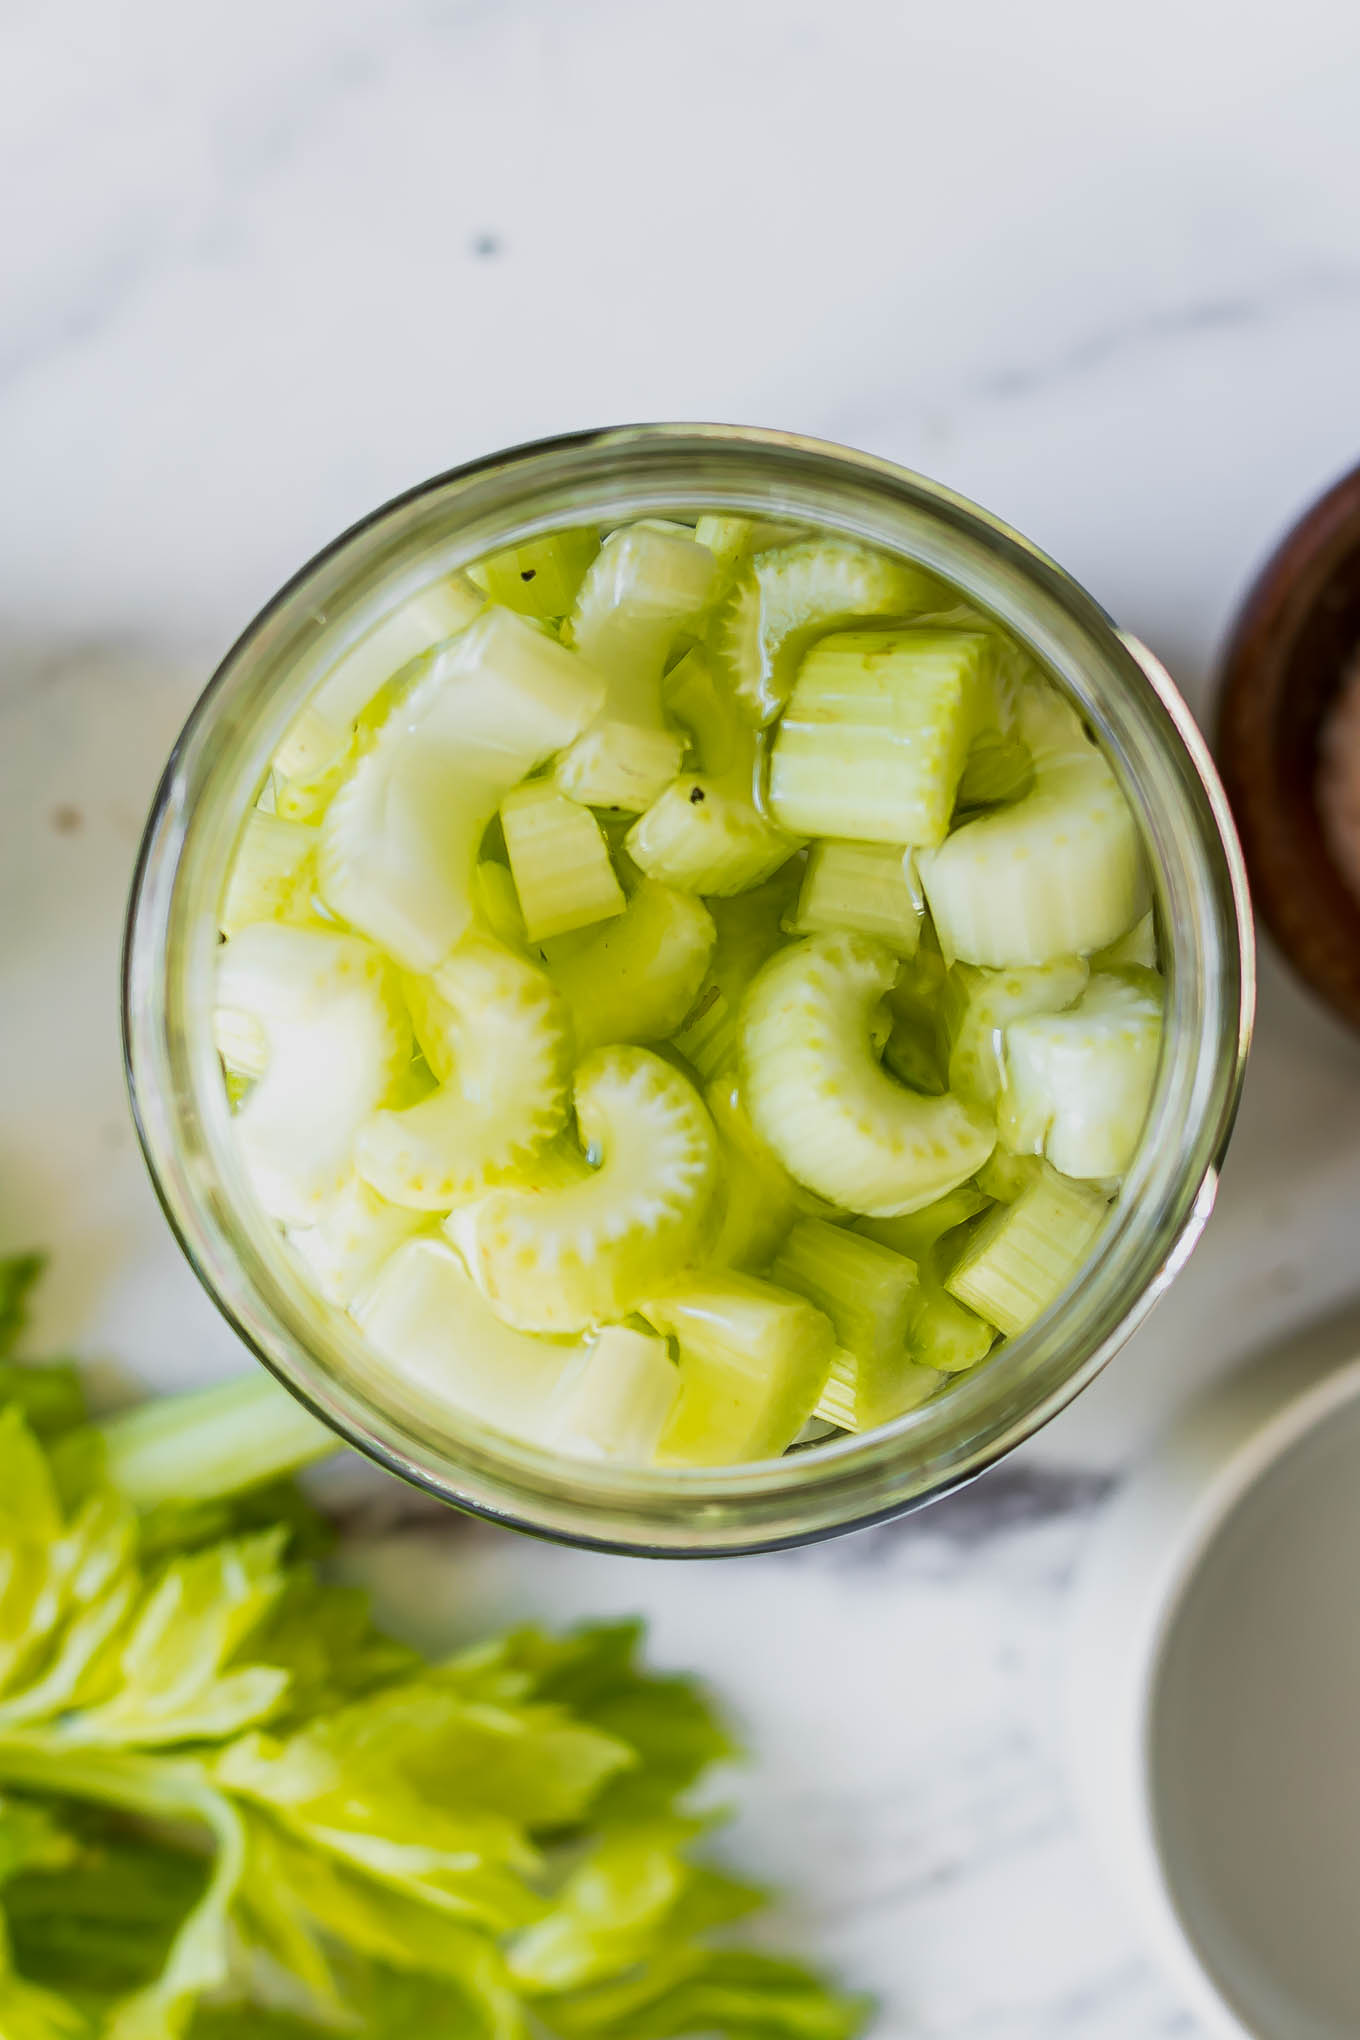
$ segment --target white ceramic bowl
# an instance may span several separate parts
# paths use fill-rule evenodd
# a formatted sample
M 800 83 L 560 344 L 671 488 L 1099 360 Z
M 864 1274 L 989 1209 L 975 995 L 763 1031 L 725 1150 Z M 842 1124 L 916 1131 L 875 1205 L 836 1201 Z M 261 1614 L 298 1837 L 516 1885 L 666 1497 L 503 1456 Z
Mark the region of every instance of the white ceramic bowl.
M 1360 2033 L 1360 1357 L 1360 1325 L 1354 1317 L 1322 1327 L 1219 1389 L 1186 1416 L 1115 1499 L 1084 1561 L 1073 1606 L 1069 1738 L 1079 1795 L 1096 1838 L 1168 1967 L 1209 2032 L 1236 2040 L 1355 2040 Z

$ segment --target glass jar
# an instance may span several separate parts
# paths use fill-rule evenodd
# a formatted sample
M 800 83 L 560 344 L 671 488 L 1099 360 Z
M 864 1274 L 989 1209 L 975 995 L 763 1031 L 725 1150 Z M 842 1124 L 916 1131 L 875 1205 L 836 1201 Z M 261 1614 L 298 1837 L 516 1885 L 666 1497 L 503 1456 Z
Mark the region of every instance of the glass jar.
M 309 563 L 249 626 L 203 693 L 172 753 L 151 814 L 135 879 L 125 959 L 125 1044 L 133 1102 L 146 1155 L 166 1213 L 202 1283 L 247 1344 L 320 1417 L 380 1463 L 456 1505 L 538 1533 L 614 1550 L 702 1556 L 786 1545 L 888 1517 L 953 1490 L 1036 1431 L 1090 1381 L 1148 1311 L 1187 1257 L 1208 1217 L 1241 1083 L 1254 1001 L 1251 920 L 1240 854 L 1222 791 L 1200 735 L 1165 672 L 1040 551 L 976 507 L 923 478 L 867 456 L 789 435 L 723 427 L 657 424 L 584 434 L 499 453 L 429 482 L 374 513 Z M 237 1152 L 211 1029 L 218 901 L 236 836 L 281 737 L 316 679 L 344 648 L 420 587 L 484 553 L 562 525 L 709 510 L 757 513 L 821 525 L 915 559 L 961 588 L 1060 678 L 1102 740 L 1142 826 L 1153 872 L 1169 987 L 1166 1040 L 1146 1134 L 1121 1196 L 1082 1275 L 1038 1323 L 940 1396 L 880 1430 L 798 1449 L 774 1462 L 707 1469 L 629 1469 L 552 1456 L 440 1410 L 376 1367 L 351 1320 L 317 1300 L 278 1232 L 251 1196 Z

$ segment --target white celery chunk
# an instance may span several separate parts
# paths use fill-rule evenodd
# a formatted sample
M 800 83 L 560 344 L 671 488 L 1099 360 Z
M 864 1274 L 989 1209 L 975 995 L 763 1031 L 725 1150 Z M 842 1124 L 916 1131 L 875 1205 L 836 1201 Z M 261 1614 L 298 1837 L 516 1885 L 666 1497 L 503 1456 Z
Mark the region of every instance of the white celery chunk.
M 288 1228 L 289 1243 L 306 1265 L 315 1288 L 327 1301 L 343 1308 L 368 1289 L 394 1251 L 427 1222 L 420 1212 L 387 1201 L 356 1173 L 318 1207 L 309 1225 Z
M 612 1046 L 593 1051 L 578 1068 L 573 1099 L 581 1145 L 598 1163 L 582 1179 L 554 1188 L 532 1185 L 498 1188 L 452 1215 L 447 1228 L 492 1306 L 508 1322 L 525 1330 L 565 1332 L 624 1317 L 673 1270 L 698 1254 L 716 1182 L 716 1139 L 709 1115 L 693 1087 L 675 1068 L 643 1048 Z
M 547 968 L 570 1013 L 578 1055 L 609 1042 L 663 1040 L 682 1024 L 700 992 L 716 938 L 712 917 L 695 897 L 643 879 L 637 884 L 622 913 L 592 930 L 559 938 L 546 946 Z
M 948 1046 L 948 1083 L 955 1092 L 984 1105 L 993 1105 L 1003 1086 L 1002 1050 L 1005 1030 L 1012 1022 L 1033 1014 L 1055 1013 L 1074 1004 L 1087 984 L 1090 969 L 1082 957 L 1066 957 L 1038 966 L 997 971 L 957 963 L 946 976 L 940 1011 Z
M 543 969 L 474 931 L 428 979 L 406 978 L 403 985 L 421 1048 L 439 1084 L 434 1093 L 402 1110 L 380 1110 L 361 1130 L 356 1147 L 357 1164 L 366 1181 L 392 1202 L 424 1211 L 448 1211 L 454 1203 L 475 1195 L 499 1174 L 525 1162 L 561 1130 L 567 1107 L 567 1020 L 560 999 Z
M 908 1335 L 920 1296 L 916 1261 L 867 1237 L 822 1220 L 808 1218 L 795 1223 L 768 1269 L 771 1281 L 806 1297 L 829 1317 L 841 1348 L 818 1407 L 821 1416 L 850 1430 L 865 1430 L 903 1413 L 940 1384 L 921 1381 L 908 1353 Z
M 413 1048 L 409 1023 L 387 962 L 369 943 L 349 935 L 262 922 L 245 929 L 222 948 L 218 963 L 218 1007 L 248 1016 L 260 1026 L 268 1046 L 265 1066 L 232 1121 L 256 1192 L 272 1217 L 307 1225 L 351 1174 L 357 1133 L 410 1062 Z
M 811 647 L 799 669 L 770 754 L 770 807 L 775 820 L 796 835 L 868 840 L 901 846 L 934 846 L 945 840 L 968 747 L 979 729 L 994 725 L 997 715 L 997 643 L 989 633 L 923 626 L 890 630 L 857 630 L 832 634 Z
M 385 721 L 374 744 L 327 810 L 320 848 L 320 890 L 330 909 L 378 942 L 409 970 L 430 971 L 443 961 L 474 917 L 474 873 L 481 837 L 507 791 L 587 724 L 603 700 L 604 682 L 575 654 L 504 608 L 492 608 L 432 658 L 423 674 Z
M 529 942 L 536 943 L 595 924 L 623 912 L 625 901 L 600 825 L 589 809 L 559 791 L 550 779 L 537 779 L 517 787 L 501 802 L 500 817 L 512 874 Z
M 275 754 L 274 767 L 284 779 L 314 786 L 345 758 L 358 719 L 389 682 L 413 661 L 465 629 L 485 607 L 485 596 L 464 574 L 453 574 L 430 584 L 391 610 L 334 663 L 312 692 Z
M 676 1408 L 659 1442 L 656 1459 L 663 1464 L 717 1465 L 771 1457 L 786 1450 L 812 1415 L 825 1384 L 835 1344 L 831 1322 L 803 1298 L 747 1275 L 718 1271 L 685 1277 L 641 1306 L 646 1320 L 678 1342 L 681 1391 Z
M 842 1209 L 883 1217 L 920 1208 L 973 1174 L 994 1146 L 995 1131 L 973 1108 L 951 1095 L 925 1097 L 898 1084 L 873 1057 L 870 1034 L 871 1016 L 895 979 L 898 961 L 884 947 L 856 934 L 813 936 L 778 953 L 764 966 L 747 995 L 741 1029 L 742 1093 L 756 1129 L 795 1178 Z
M 1038 965 L 1066 955 L 1086 955 L 1116 940 L 1146 913 L 1149 903 L 1148 876 L 1137 822 L 1108 763 L 1087 739 L 1076 716 L 1047 683 L 1035 683 L 1026 689 L 1020 710 L 1020 730 L 1035 755 L 1034 788 L 1025 798 L 962 825 L 938 848 L 919 853 L 918 867 L 945 956 L 990 967 Z
M 571 1455 L 641 1466 L 651 1461 L 680 1395 L 680 1376 L 665 1339 L 621 1325 L 605 1326 L 568 1364 L 547 1412 L 547 1430 L 555 1446 Z
M 666 679 L 666 701 L 671 713 L 691 731 L 700 769 L 676 778 L 633 826 L 626 840 L 628 852 L 640 868 L 664 883 L 707 895 L 730 895 L 760 884 L 798 849 L 798 840 L 769 821 L 756 806 L 755 789 L 759 766 L 756 733 L 741 716 L 731 698 L 716 687 L 708 658 L 700 647 L 693 648 Z
M 526 615 L 544 619 L 564 617 L 571 609 L 585 575 L 600 549 L 598 530 L 582 527 L 553 532 L 488 556 L 477 562 L 475 574 L 491 601 Z
M 437 1238 L 421 1237 L 408 1241 L 388 1259 L 374 1283 L 351 1305 L 351 1314 L 394 1383 L 414 1399 L 475 1420 L 532 1443 L 550 1441 L 553 1399 L 578 1350 L 575 1343 L 539 1338 L 510 1328 L 491 1310 L 454 1249 Z
M 921 569 L 846 539 L 813 537 L 760 552 L 747 564 L 715 611 L 707 638 L 719 681 L 730 689 L 750 722 L 763 725 L 774 720 L 786 703 L 798 664 L 810 643 L 820 635 L 863 618 L 903 617 L 938 605 L 942 585 Z
M 1147 1115 L 1159 1061 L 1162 1033 L 1162 985 L 1152 972 L 1138 971 L 1123 975 L 1095 975 L 1078 1003 L 1063 1012 L 1016 1019 L 1005 1029 L 1006 1089 L 998 1120 L 1002 1137 L 1016 1152 L 1043 1153 L 1062 1174 L 1082 1179 L 1109 1179 L 1123 1175 L 1133 1160 Z
M 1078 1274 L 1107 1216 L 1107 1200 L 1087 1184 L 1071 1181 L 1046 1166 L 1036 1180 L 1013 1203 L 1000 1205 L 983 1219 L 945 1281 L 945 1287 L 956 1299 L 1010 1337 L 1023 1331 L 1056 1301 Z
M 907 871 L 908 854 L 896 845 L 826 839 L 812 844 L 792 926 L 797 932 L 808 933 L 849 929 L 871 936 L 906 959 L 915 955 L 920 939 L 922 907 Z
M 316 828 L 255 809 L 248 814 L 232 859 L 219 916 L 219 929 L 229 938 L 254 921 L 269 920 L 304 922 L 314 918 L 312 896 L 315 884 L 315 854 L 319 833 Z
M 652 804 L 679 769 L 684 742 L 664 721 L 661 677 L 682 628 L 709 604 L 717 582 L 714 556 L 690 535 L 642 523 L 612 532 L 585 577 L 570 618 L 570 640 L 608 682 L 608 696 L 591 726 L 559 759 L 555 770 L 562 789 L 584 803 L 639 812 Z

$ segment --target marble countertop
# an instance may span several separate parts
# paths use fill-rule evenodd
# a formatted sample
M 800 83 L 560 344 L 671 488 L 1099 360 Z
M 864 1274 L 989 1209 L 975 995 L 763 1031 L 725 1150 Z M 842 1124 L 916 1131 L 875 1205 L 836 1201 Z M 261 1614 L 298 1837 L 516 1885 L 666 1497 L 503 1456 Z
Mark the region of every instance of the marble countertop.
M 1131 11 L 1066 0 L 971 0 L 933 11 L 901 0 L 692 0 L 681 10 L 613 0 L 291 0 L 48 7 L 20 0 L 0 20 L 6 229 L 0 251 L 0 1025 L 0 1241 L 54 1243 L 41 1334 L 160 1385 L 230 1370 L 241 1357 L 177 1257 L 135 1155 L 122 1094 L 115 1012 L 119 920 L 140 823 L 169 741 L 224 645 L 299 560 L 382 497 L 461 458 L 542 432 L 637 416 L 738 418 L 843 438 L 933 473 L 1029 532 L 1165 659 L 1201 715 L 1211 708 L 1214 654 L 1246 580 L 1281 526 L 1360 449 L 1360 244 L 1356 231 L 1360 17 L 1341 0 L 1295 0 L 1287 29 L 1268 0 L 1151 0 Z M 1360 1051 L 1265 954 L 1258 1043 L 1217 1216 L 1174 1293 L 1091 1391 L 1005 1468 L 920 1519 L 798 1554 L 705 1567 L 651 1566 L 549 1549 L 477 1527 L 394 1519 L 363 1563 L 411 1627 L 643 1609 L 662 1659 L 706 1667 L 758 1742 L 738 1838 L 744 1862 L 795 1889 L 779 1926 L 883 1994 L 878 2040 L 1153 2040 L 1198 2030 L 1153 1969 L 1070 1810 L 1059 1711 L 1068 1579 L 1111 1485 L 1182 1399 L 1258 1345 L 1355 1292 L 1360 1175 Z

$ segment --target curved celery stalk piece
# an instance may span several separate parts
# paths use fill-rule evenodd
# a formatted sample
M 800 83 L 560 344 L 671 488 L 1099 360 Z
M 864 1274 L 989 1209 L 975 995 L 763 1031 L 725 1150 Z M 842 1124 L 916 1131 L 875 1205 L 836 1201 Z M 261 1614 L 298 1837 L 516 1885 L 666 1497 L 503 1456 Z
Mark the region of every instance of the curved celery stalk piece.
M 357 1166 L 368 1183 L 390 1202 L 424 1211 L 447 1211 L 457 1202 L 475 1195 L 500 1174 L 521 1165 L 556 1135 L 565 1121 L 567 1097 L 567 1020 L 562 1004 L 546 973 L 528 960 L 473 932 L 429 979 L 406 979 L 404 986 L 419 1042 L 439 1086 L 433 1094 L 401 1111 L 381 1110 L 361 1129 L 355 1148 Z
M 1086 986 L 1090 968 L 1081 957 L 1066 957 L 1038 966 L 997 971 L 957 963 L 946 975 L 941 1009 L 944 1031 L 949 1044 L 948 1077 L 950 1089 L 982 1105 L 994 1105 L 1004 1083 L 1002 1056 L 1004 1032 L 1010 1024 L 1029 1015 L 1060 1012 L 1079 998 Z
M 716 609 L 707 636 L 718 681 L 730 691 L 749 721 L 762 726 L 776 719 L 786 703 L 800 659 L 815 638 L 841 626 L 872 617 L 904 617 L 939 605 L 942 585 L 922 569 L 844 539 L 813 537 L 760 552 L 747 564 Z
M 712 916 L 694 896 L 642 879 L 620 915 L 597 928 L 549 943 L 546 966 L 570 1013 L 578 1054 L 611 1042 L 663 1040 L 682 1024 L 700 992 L 716 938 Z
M 679 769 L 683 745 L 663 716 L 661 684 L 665 666 L 682 628 L 711 602 L 717 577 L 713 555 L 692 536 L 643 522 L 611 533 L 585 577 L 568 623 L 572 642 L 608 682 L 608 696 L 595 720 L 557 762 L 556 775 L 561 789 L 586 804 L 638 812 L 650 806 Z
M 265 1067 L 232 1120 L 256 1193 L 273 1217 L 306 1225 L 350 1176 L 358 1131 L 412 1060 L 411 1030 L 388 964 L 370 944 L 354 936 L 260 922 L 243 930 L 219 953 L 217 995 L 220 1008 L 247 1015 L 262 1029 L 268 1049 Z
M 776 1456 L 792 1443 L 812 1415 L 827 1379 L 835 1344 L 831 1322 L 803 1298 L 756 1278 L 726 1270 L 686 1276 L 642 1305 L 642 1314 L 659 1330 L 675 1338 L 679 1352 L 681 1395 L 656 1450 L 659 1464 L 718 1465 Z
M 557 1187 L 502 1187 L 454 1213 L 446 1225 L 492 1307 L 506 1322 L 527 1331 L 568 1332 L 624 1317 L 675 1268 L 698 1254 L 716 1179 L 716 1139 L 709 1115 L 693 1087 L 675 1068 L 642 1048 L 615 1046 L 595 1050 L 578 1068 L 573 1101 L 582 1146 L 600 1161 L 580 1180 Z
M 373 745 L 327 810 L 320 848 L 320 890 L 331 910 L 379 943 L 409 970 L 430 971 L 442 962 L 472 921 L 474 870 L 484 829 L 511 788 L 586 725 L 604 698 L 604 682 L 575 654 L 509 611 L 493 607 L 433 658 L 409 693 L 389 715 Z
M 756 734 L 715 685 L 706 653 L 695 646 L 666 679 L 666 700 L 671 713 L 691 731 L 699 754 L 699 771 L 679 776 L 635 823 L 626 840 L 628 852 L 640 869 L 667 885 L 713 897 L 746 891 L 772 875 L 799 847 L 798 839 L 769 821 L 756 806 L 755 789 L 759 765 Z
M 1063 956 L 1088 954 L 1115 941 L 1148 911 L 1148 876 L 1138 825 L 1108 763 L 1087 739 L 1075 714 L 1046 682 L 1029 686 L 1020 707 L 1020 732 L 1034 753 L 1034 788 L 1024 799 L 962 825 L 938 848 L 919 853 L 918 866 L 943 950 L 949 958 L 991 967 L 1035 966 Z
M 954 1096 L 926 1097 L 900 1086 L 874 1060 L 870 1040 L 871 1015 L 897 975 L 897 961 L 885 948 L 857 935 L 813 936 L 777 954 L 765 965 L 747 995 L 741 1031 L 742 1089 L 754 1126 L 794 1177 L 840 1208 L 879 1217 L 916 1210 L 970 1177 L 988 1157 L 996 1132 L 975 1110 Z
M 1073 1178 L 1107 1180 L 1120 1176 L 1129 1168 L 1139 1143 L 1155 1083 L 1162 1037 L 1162 984 L 1153 973 L 1141 970 L 1122 975 L 1095 975 L 1081 998 L 1065 1011 L 1015 1019 L 1005 1030 L 1007 1088 L 999 1113 L 1000 1135 L 1016 1152 L 1044 1153 L 1056 1169 Z

